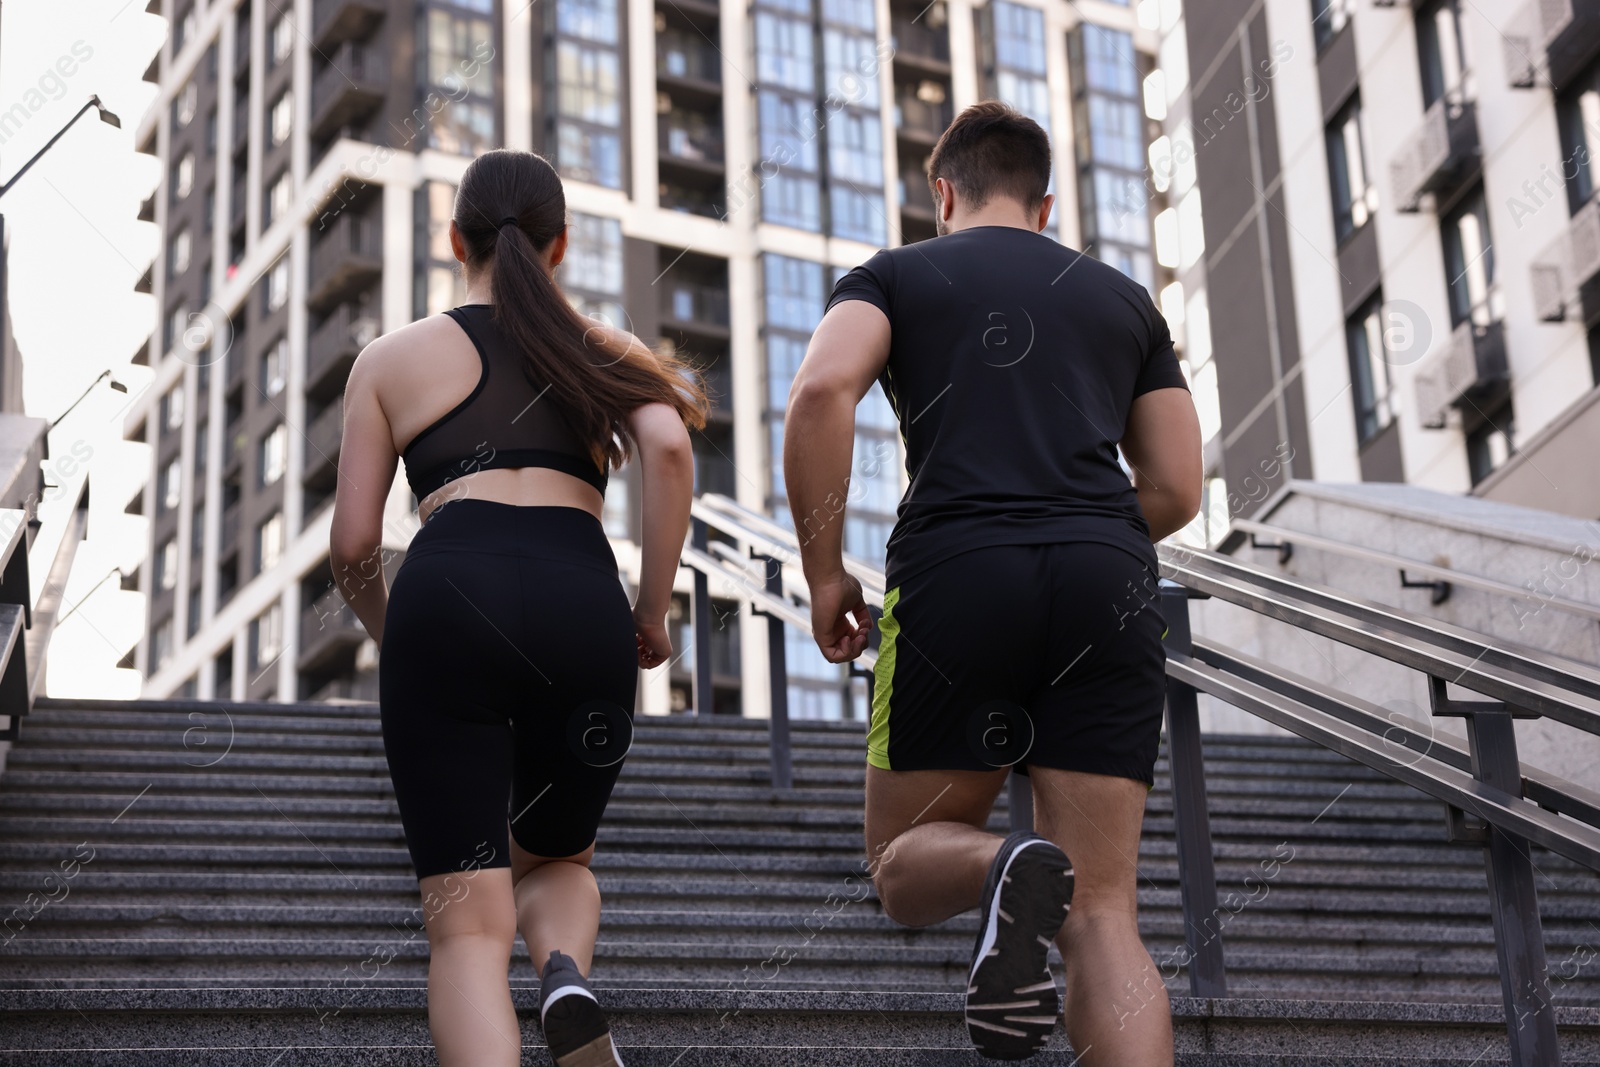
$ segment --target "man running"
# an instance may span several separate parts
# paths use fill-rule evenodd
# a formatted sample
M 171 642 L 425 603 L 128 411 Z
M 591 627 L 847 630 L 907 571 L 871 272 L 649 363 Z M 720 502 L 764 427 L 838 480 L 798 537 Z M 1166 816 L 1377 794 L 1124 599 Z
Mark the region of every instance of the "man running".
M 1049 137 L 1034 121 L 992 100 L 965 109 L 941 138 L 928 165 L 940 237 L 878 253 L 839 281 L 791 389 L 786 421 L 784 474 L 811 596 L 813 634 L 828 660 L 846 662 L 864 651 L 871 623 L 860 586 L 842 567 L 842 501 L 847 501 L 856 404 L 878 380 L 900 421 L 910 479 L 887 550 L 887 580 L 868 740 L 865 821 L 869 861 L 884 912 L 903 925 L 932 925 L 978 905 L 982 910 L 965 1011 L 969 1034 L 986 1057 L 1019 1060 L 1043 1048 L 1061 1008 L 1047 953 L 1053 940 L 1064 959 L 1066 1033 L 1088 1067 L 1171 1065 L 1173 1054 L 1167 994 L 1136 927 L 1136 866 L 1145 798 L 1152 781 L 1164 708 L 1164 659 L 1154 543 L 1183 527 L 1198 511 L 1202 476 L 1199 423 L 1165 323 L 1146 290 L 1113 268 L 1041 235 L 1052 208 Z M 1001 838 L 983 829 L 1012 765 L 1030 773 L 1038 831 Z

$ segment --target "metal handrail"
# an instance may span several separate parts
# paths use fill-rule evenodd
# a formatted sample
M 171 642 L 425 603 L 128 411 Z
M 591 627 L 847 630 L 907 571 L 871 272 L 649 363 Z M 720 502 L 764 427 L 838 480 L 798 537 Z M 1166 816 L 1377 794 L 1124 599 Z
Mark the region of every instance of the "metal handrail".
M 1554 1067 L 1559 1061 L 1530 847 L 1536 845 L 1600 871 L 1600 793 L 1520 763 L 1513 718 L 1541 717 L 1600 734 L 1600 670 L 1531 648 L 1495 641 L 1463 628 L 1288 578 L 1213 552 L 1160 545 L 1167 638 L 1167 735 L 1190 987 L 1194 996 L 1227 996 L 1196 695 L 1202 691 L 1444 802 L 1450 839 L 1483 846 L 1514 1067 Z M 1433 715 L 1465 719 L 1467 749 L 1393 720 L 1375 705 L 1209 640 L 1191 638 L 1187 600 L 1212 596 L 1426 674 Z M 696 572 L 696 618 L 706 616 L 709 577 L 725 577 L 768 623 L 772 657 L 774 784 L 789 782 L 786 708 L 783 691 L 782 626 L 810 627 L 796 601 L 805 598 L 802 579 L 786 585 L 799 551 L 794 532 L 728 498 L 707 494 L 693 504 L 696 544 L 683 558 Z M 1345 553 L 1497 592 L 1514 587 L 1369 550 Z M 863 560 L 847 558 L 846 566 L 869 594 L 883 591 L 883 573 Z M 1495 699 L 1462 702 L 1448 696 L 1451 683 Z M 1311 537 L 1258 524 L 1241 525 L 1311 544 Z M 709 546 L 712 526 L 738 544 Z M 744 555 L 767 563 L 758 583 Z
M 1548 596 L 1505 582 L 1461 571 L 1451 567 L 1420 561 L 1365 546 L 1355 545 L 1259 521 L 1233 518 L 1232 527 L 1249 533 L 1276 538 L 1278 544 L 1269 547 L 1297 544 L 1359 560 L 1389 566 L 1427 576 L 1455 585 L 1494 594 L 1520 598 L 1536 596 L 1542 605 L 1595 620 L 1600 620 L 1600 605 L 1579 601 L 1553 594 Z

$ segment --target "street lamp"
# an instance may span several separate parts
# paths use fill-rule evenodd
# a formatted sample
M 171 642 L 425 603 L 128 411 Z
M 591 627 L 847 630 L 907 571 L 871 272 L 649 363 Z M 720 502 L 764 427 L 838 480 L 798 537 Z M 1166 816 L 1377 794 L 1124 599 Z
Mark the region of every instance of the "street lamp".
M 121 123 L 119 117 L 104 107 L 98 96 L 94 94 L 56 134 L 15 173 L 10 180 L 0 186 L 0 197 L 7 193 L 23 175 L 51 148 L 60 140 L 76 121 L 93 108 L 98 110 L 100 120 L 116 128 L 121 128 Z
M 114 377 L 110 368 L 101 372 L 90 384 L 80 396 L 49 424 L 52 430 L 63 421 L 94 389 L 101 381 L 109 379 L 110 387 L 117 392 L 128 393 L 128 386 Z

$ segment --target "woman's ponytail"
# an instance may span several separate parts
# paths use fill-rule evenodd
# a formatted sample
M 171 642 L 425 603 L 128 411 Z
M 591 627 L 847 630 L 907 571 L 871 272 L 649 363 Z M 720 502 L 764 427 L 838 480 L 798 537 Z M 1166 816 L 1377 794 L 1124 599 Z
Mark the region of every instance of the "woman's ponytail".
M 674 406 L 687 426 L 699 430 L 705 423 L 708 404 L 702 379 L 692 367 L 675 357 L 650 351 L 625 331 L 611 330 L 577 312 L 565 298 L 545 265 L 545 254 L 566 225 L 565 196 L 558 176 L 546 160 L 533 153 L 502 149 L 483 154 L 466 169 L 458 192 L 454 219 L 467 247 L 469 264 L 480 265 L 488 257 L 495 321 L 526 357 L 528 379 L 560 401 L 575 433 L 590 446 L 591 455 L 602 472 L 622 465 L 635 446 L 627 419 L 636 408 L 652 402 Z

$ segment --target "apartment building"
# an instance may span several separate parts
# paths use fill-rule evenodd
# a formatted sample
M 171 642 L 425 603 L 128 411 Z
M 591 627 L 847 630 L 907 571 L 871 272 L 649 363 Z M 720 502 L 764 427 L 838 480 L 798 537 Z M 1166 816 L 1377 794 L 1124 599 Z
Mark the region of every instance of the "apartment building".
M 1158 292 L 1171 280 L 1154 256 L 1151 219 L 1164 200 L 1145 193 L 1146 146 L 1158 129 L 1139 106 L 1158 36 L 1131 8 L 1099 0 L 753 0 L 749 4 L 708 0 L 151 0 L 173 29 L 147 75 L 161 91 L 138 136 L 168 175 L 143 211 L 162 231 L 162 250 L 145 281 L 165 316 L 143 352 L 158 383 L 127 420 L 128 436 L 151 444 L 152 478 L 130 508 L 149 517 L 152 544 L 139 584 L 150 596 L 148 636 L 133 654 L 150 694 L 261 699 L 373 698 L 376 653 L 333 588 L 326 547 L 340 438 L 340 395 L 353 358 L 372 337 L 460 301 L 463 285 L 446 238 L 456 181 L 474 154 L 501 145 L 543 152 L 565 177 L 572 241 L 558 279 L 578 308 L 694 360 L 716 394 L 711 423 L 695 437 L 698 484 L 788 520 L 779 456 L 786 392 L 835 278 L 879 249 L 935 235 L 925 167 L 936 139 L 961 106 L 996 95 L 1043 122 L 1056 146 L 1054 238 L 1089 250 Z M 877 389 L 860 406 L 846 550 L 880 560 L 905 477 L 893 414 Z M 765 623 L 718 599 L 712 662 L 716 713 L 767 714 Z M 836 719 L 864 714 L 863 685 L 794 633 L 787 651 L 790 715 Z M 639 491 L 635 470 L 613 477 L 604 515 L 626 581 L 636 575 Z M 640 710 L 661 713 L 690 705 L 689 656 L 644 685 Z M 416 528 L 413 500 L 401 479 L 390 496 L 385 563 L 392 572 Z M 690 643 L 686 595 L 673 609 L 680 651 Z
M 1170 317 L 1187 318 L 1190 360 L 1197 379 L 1215 383 L 1216 408 L 1206 411 L 1212 536 L 1225 530 L 1229 516 L 1250 513 L 1289 477 L 1334 481 L 1401 481 L 1592 518 L 1600 517 L 1600 484 L 1590 470 L 1600 427 L 1600 170 L 1600 5 L 1592 1 L 1469 3 L 1457 0 L 1157 0 L 1147 12 L 1159 35 L 1160 70 L 1145 85 L 1147 112 L 1165 127 L 1151 149 L 1151 182 L 1173 202 L 1156 220 L 1156 258 L 1177 273 L 1162 302 Z

